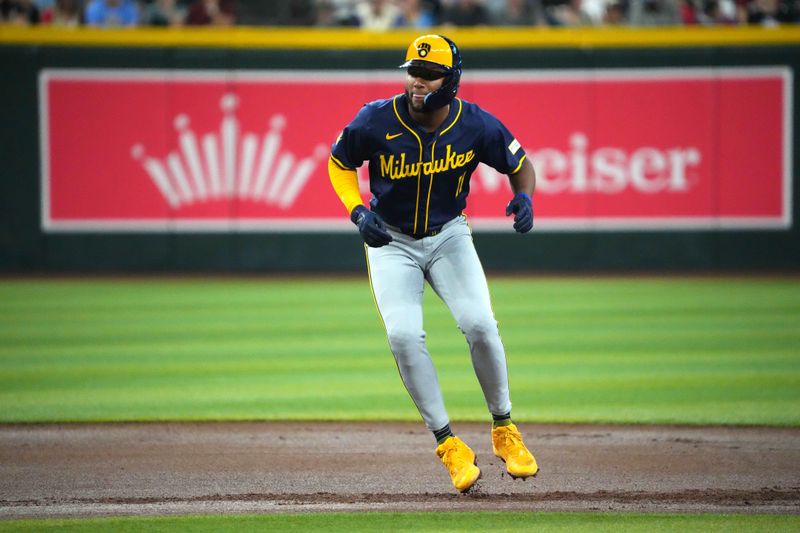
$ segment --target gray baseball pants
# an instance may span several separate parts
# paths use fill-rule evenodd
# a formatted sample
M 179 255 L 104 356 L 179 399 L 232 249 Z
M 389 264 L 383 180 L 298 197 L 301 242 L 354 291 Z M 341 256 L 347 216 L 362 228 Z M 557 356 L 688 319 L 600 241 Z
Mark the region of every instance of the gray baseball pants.
M 474 247 L 470 230 L 464 216 L 459 216 L 446 224 L 438 234 L 417 240 L 389 227 L 393 242 L 379 248 L 366 247 L 370 281 L 377 306 L 387 332 L 388 340 L 403 382 L 429 430 L 437 430 L 449 423 L 435 367 L 426 346 L 423 325 L 423 291 L 426 280 L 449 309 L 468 343 L 474 369 L 490 412 L 499 416 L 511 411 L 505 353 L 491 306 L 489 292 L 484 272 Z

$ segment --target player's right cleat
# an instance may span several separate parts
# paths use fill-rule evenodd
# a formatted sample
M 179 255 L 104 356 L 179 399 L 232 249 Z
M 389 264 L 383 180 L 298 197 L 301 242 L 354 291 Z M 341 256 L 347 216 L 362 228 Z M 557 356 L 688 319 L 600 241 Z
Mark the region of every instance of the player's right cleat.
M 480 475 L 480 471 L 475 462 L 476 457 L 473 451 L 461 440 L 457 437 L 451 436 L 436 448 L 436 454 L 440 458 L 450 474 L 453 485 L 458 491 L 463 492 L 469 489 L 476 482 Z
M 492 441 L 494 454 L 506 463 L 506 468 L 509 474 L 514 477 L 526 477 L 535 475 L 538 471 L 538 466 L 532 454 L 526 447 L 519 432 L 514 424 L 506 426 L 498 426 L 492 430 Z

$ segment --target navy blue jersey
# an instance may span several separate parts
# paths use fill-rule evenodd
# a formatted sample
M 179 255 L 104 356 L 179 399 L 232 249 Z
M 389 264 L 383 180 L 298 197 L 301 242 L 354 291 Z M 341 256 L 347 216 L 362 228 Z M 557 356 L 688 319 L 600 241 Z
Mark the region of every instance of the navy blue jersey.
M 422 235 L 435 231 L 447 222 L 460 215 L 465 207 L 470 185 L 470 178 L 479 163 L 483 162 L 504 174 L 512 174 L 518 171 L 525 156 L 524 150 L 501 122 L 475 104 L 456 98 L 452 103 L 447 117 L 436 131 L 428 132 L 410 118 L 405 94 L 388 99 L 375 101 L 364 105 L 352 122 L 343 130 L 332 149 L 332 160 L 342 168 L 355 169 L 368 160 L 372 198 L 369 204 L 387 223 L 410 235 Z

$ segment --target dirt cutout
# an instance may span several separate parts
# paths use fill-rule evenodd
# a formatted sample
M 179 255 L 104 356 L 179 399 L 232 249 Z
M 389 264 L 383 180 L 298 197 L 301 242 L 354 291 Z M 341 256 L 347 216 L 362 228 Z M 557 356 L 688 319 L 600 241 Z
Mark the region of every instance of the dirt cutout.
M 434 440 L 420 423 L 169 423 L 40 425 L 0 425 L 0 518 L 294 512 L 348 510 L 424 511 L 473 510 L 800 513 L 800 429 L 760 428 L 541 425 L 519 425 L 542 470 L 535 478 L 514 481 L 505 471 L 503 462 L 492 455 L 488 424 L 453 423 L 453 430 L 475 450 L 483 475 L 468 494 L 457 494 L 434 452 Z

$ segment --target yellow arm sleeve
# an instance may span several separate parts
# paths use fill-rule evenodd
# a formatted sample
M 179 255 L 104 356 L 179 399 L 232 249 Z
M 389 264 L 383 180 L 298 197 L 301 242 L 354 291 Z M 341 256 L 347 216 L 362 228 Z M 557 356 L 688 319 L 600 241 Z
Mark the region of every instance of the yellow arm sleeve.
M 331 157 L 328 163 L 328 170 L 331 183 L 335 191 L 347 210 L 349 215 L 357 205 L 363 205 L 359 190 L 357 174 L 355 170 L 343 168 Z

